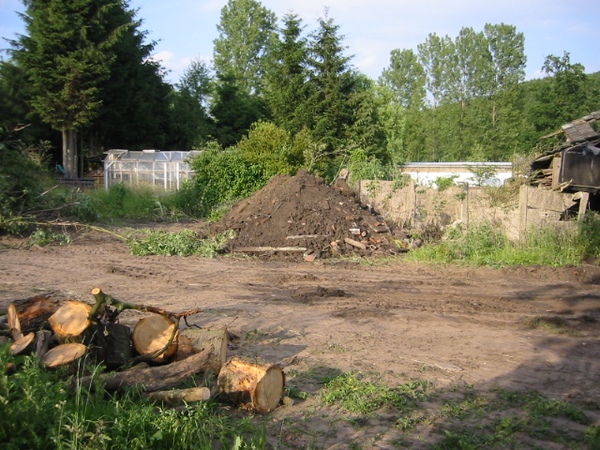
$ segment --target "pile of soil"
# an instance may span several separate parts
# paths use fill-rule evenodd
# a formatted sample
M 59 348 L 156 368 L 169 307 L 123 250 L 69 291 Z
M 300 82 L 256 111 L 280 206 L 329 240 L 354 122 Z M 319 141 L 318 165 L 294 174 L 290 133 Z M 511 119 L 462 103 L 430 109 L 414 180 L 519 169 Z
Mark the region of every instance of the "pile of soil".
M 355 193 L 344 180 L 339 180 L 332 186 L 325 183 L 323 179 L 302 170 L 296 176 L 280 175 L 273 177 L 266 186 L 250 197 L 239 202 L 216 224 L 215 231 L 234 230 L 237 236 L 229 243 L 231 251 L 263 256 L 296 256 L 308 260 L 353 254 L 364 256 L 398 252 L 390 228 L 383 220 L 360 203 Z

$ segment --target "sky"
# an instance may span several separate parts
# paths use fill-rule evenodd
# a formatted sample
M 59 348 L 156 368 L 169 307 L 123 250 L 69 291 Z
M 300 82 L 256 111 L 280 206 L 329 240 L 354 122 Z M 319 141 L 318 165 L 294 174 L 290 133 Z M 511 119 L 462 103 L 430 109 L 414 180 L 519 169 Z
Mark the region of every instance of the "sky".
M 525 37 L 525 53 L 527 57 L 526 80 L 543 76 L 541 68 L 547 55 L 563 57 L 564 52 L 569 52 L 571 63 L 583 63 L 586 73 L 600 72 L 600 0 L 324 0 L 262 0 L 261 4 L 281 18 L 289 12 L 294 12 L 303 20 L 307 33 L 316 30 L 318 18 L 324 16 L 327 7 L 329 17 L 338 25 L 353 66 L 372 79 L 377 79 L 390 62 L 390 52 L 395 49 L 417 49 L 417 45 L 425 41 L 430 33 L 455 38 L 463 27 L 471 27 L 476 31 L 482 31 L 485 23 L 514 25 Z M 228 0 L 129 0 L 130 7 L 139 11 L 136 16 L 144 21 L 139 29 L 148 31 L 148 39 L 157 42 L 153 56 L 167 69 L 166 81 L 177 83 L 192 59 L 199 59 L 208 63 L 212 60 L 214 39 L 218 37 L 217 25 L 220 20 L 220 12 Z M 16 12 L 24 10 L 21 0 L 0 0 L 0 37 L 11 39 L 24 31 L 23 22 Z M 0 49 L 8 48 L 8 44 L 1 39 Z

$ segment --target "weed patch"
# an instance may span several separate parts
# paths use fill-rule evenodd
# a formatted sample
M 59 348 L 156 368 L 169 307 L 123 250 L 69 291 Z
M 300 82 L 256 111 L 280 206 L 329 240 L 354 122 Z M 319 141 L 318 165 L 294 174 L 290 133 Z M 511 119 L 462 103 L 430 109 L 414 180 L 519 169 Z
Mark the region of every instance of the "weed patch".
M 0 441 L 4 450 L 14 450 L 27 448 L 43 450 L 66 449 L 90 450 L 101 449 L 113 450 L 122 449 L 212 449 L 216 448 L 241 449 L 264 449 L 266 444 L 264 423 L 254 422 L 247 416 L 239 417 L 225 413 L 216 403 L 202 402 L 179 409 L 167 409 L 144 400 L 135 389 L 119 395 L 108 393 L 98 387 L 93 392 L 82 389 L 76 392 L 65 389 L 62 380 L 64 375 L 61 371 L 51 372 L 41 369 L 38 360 L 32 357 L 16 358 L 8 356 L 8 345 L 0 348 L 0 368 L 14 362 L 20 369 L 12 375 L 0 372 L 0 403 L 3 413 L 3 419 L 0 425 Z
M 176 233 L 167 232 L 162 230 L 147 230 L 136 231 L 135 236 L 130 236 L 128 243 L 132 254 L 138 256 L 160 255 L 167 256 L 185 256 L 196 255 L 206 257 L 215 257 L 222 252 L 226 242 L 234 237 L 233 231 L 228 231 L 205 239 L 201 239 L 196 232 L 186 229 Z

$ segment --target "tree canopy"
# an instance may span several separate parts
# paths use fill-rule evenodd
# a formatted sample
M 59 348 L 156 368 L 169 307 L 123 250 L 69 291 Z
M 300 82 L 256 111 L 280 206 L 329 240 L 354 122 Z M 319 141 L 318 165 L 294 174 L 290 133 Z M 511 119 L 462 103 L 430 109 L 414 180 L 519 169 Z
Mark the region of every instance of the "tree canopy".
M 147 35 L 127 0 L 24 0 L 26 33 L 14 40 L 10 59 L 0 63 L 0 124 L 32 123 L 28 139 L 56 139 L 47 131 L 50 126 L 63 137 L 62 162 L 70 177 L 82 174 L 84 156 L 98 155 L 110 148 L 183 150 L 211 148 L 210 156 L 234 148 L 236 157 L 250 165 L 257 161 L 284 171 L 305 168 L 328 178 L 350 160 L 396 165 L 406 161 L 509 160 L 513 154 L 533 151 L 537 137 L 598 108 L 599 86 L 566 51 L 562 57 L 548 55 L 542 69 L 547 78 L 525 82 L 525 37 L 512 24 L 486 24 L 482 30 L 464 26 L 455 37 L 432 33 L 414 49 L 392 49 L 389 64 L 375 81 L 357 71 L 340 26 L 327 11 L 312 24 L 307 24 L 292 11 L 280 19 L 257 0 L 228 0 L 221 10 L 212 63 L 194 59 L 174 86 L 164 81 L 165 70 L 151 58 L 155 43 L 146 41 Z M 286 164 L 268 162 L 260 145 L 277 154 L 283 150 L 274 141 L 296 146 Z M 264 137 L 273 133 L 273 141 Z

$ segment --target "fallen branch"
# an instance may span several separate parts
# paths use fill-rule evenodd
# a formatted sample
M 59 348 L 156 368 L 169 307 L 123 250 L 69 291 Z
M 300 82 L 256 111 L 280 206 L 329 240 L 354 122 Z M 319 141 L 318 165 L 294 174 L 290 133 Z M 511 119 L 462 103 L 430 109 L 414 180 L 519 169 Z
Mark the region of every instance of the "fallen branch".
M 183 317 L 187 317 L 202 311 L 198 308 L 180 313 L 170 312 L 163 309 L 151 306 L 139 305 L 123 302 L 111 296 L 106 294 L 99 288 L 94 288 L 91 292 L 95 299 L 95 304 L 90 312 L 89 318 L 94 321 L 99 316 L 103 316 L 108 315 L 108 319 L 110 322 L 114 322 L 119 314 L 124 310 L 129 309 L 145 312 L 155 313 L 166 316 L 174 320 L 178 320 Z M 107 307 L 112 307 L 115 309 L 111 312 L 108 312 Z
M 99 375 L 98 379 L 99 383 L 108 391 L 114 391 L 128 387 L 137 386 L 141 387 L 145 392 L 153 392 L 176 387 L 189 377 L 197 373 L 205 371 L 210 358 L 211 350 L 207 349 L 199 353 L 191 356 L 183 360 L 163 366 L 159 366 L 141 369 L 132 369 L 117 373 Z M 72 387 L 80 386 L 91 389 L 94 383 L 94 377 L 87 376 L 76 380 L 77 385 Z
M 211 397 L 211 390 L 207 387 L 197 387 L 193 388 L 152 392 L 147 394 L 146 396 L 149 400 L 165 403 L 171 403 L 169 404 L 186 402 L 186 403 L 198 401 L 208 401 Z

